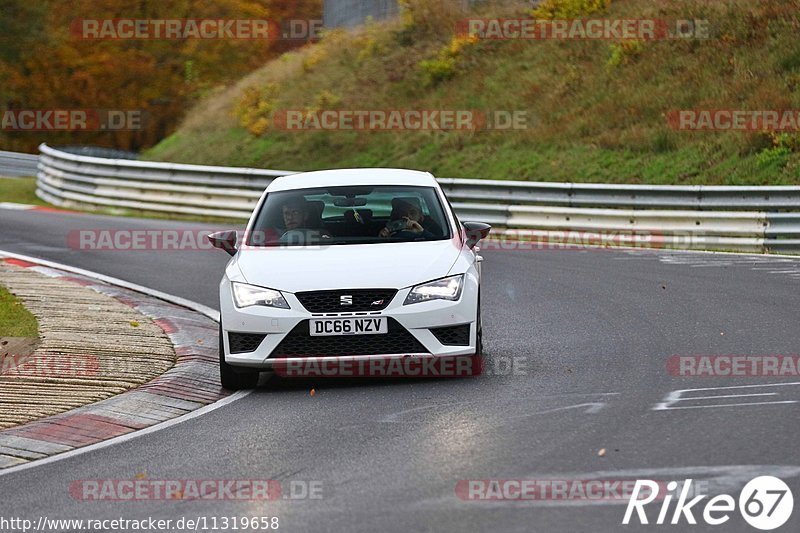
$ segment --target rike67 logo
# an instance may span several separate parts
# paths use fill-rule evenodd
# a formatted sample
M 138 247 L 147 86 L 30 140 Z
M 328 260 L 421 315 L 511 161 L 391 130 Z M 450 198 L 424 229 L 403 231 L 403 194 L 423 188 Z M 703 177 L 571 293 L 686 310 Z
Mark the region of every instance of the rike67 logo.
M 705 523 L 711 525 L 720 525 L 726 523 L 736 509 L 737 503 L 733 496 L 726 494 L 717 495 L 707 500 L 704 505 L 697 505 L 709 495 L 700 494 L 690 499 L 692 480 L 687 478 L 682 486 L 675 506 L 668 521 L 671 503 L 678 484 L 675 480 L 667 484 L 667 496 L 659 495 L 659 483 L 649 480 L 637 480 L 627 506 L 622 524 L 627 525 L 631 522 L 634 512 L 640 524 L 650 524 L 644 507 L 659 498 L 661 505 L 655 524 L 662 525 L 667 523 L 675 525 L 682 523 L 697 524 L 695 513 L 701 514 Z M 793 496 L 789 487 L 781 479 L 771 476 L 760 476 L 749 481 L 740 492 L 738 499 L 738 510 L 745 521 L 751 526 L 760 530 L 773 530 L 785 524 L 791 516 L 793 508 Z

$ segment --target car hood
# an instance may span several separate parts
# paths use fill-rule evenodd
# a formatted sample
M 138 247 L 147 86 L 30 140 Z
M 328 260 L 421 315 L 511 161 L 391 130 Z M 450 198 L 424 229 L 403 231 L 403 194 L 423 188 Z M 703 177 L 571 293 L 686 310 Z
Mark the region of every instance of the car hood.
M 343 288 L 402 288 L 446 276 L 461 252 L 451 240 L 425 242 L 346 245 L 334 245 L 323 247 L 268 247 L 243 249 L 236 255 L 236 263 L 247 283 L 289 292 Z

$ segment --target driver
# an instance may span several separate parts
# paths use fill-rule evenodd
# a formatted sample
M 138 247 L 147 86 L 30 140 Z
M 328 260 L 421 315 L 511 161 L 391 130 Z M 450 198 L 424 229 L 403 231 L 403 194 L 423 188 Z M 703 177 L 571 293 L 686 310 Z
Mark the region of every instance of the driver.
M 430 230 L 425 227 L 427 221 L 419 205 L 415 202 L 404 200 L 395 199 L 391 219 L 387 226 L 381 229 L 378 235 L 384 238 L 408 235 L 428 239 L 436 237 Z M 404 220 L 405 225 L 401 224 Z
M 306 200 L 302 198 L 297 198 L 288 201 L 283 205 L 282 210 L 284 225 L 286 231 L 296 230 L 309 227 L 310 209 Z
M 290 232 L 304 232 L 308 238 L 317 235 L 323 238 L 329 238 L 332 236 L 330 232 L 320 227 L 318 221 L 314 221 L 313 210 L 310 203 L 302 197 L 298 197 L 287 201 L 282 207 L 282 211 L 284 226 L 284 231 L 282 239 L 293 233 Z

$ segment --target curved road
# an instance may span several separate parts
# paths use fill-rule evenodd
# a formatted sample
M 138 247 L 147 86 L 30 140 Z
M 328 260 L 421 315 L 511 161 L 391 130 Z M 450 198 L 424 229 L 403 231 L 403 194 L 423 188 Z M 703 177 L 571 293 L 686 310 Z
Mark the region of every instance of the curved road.
M 666 361 L 672 355 L 759 354 L 800 354 L 800 259 L 649 251 L 563 250 L 559 251 L 486 251 L 484 266 L 484 331 L 490 371 L 477 379 L 330 381 L 263 380 L 254 393 L 198 418 L 112 446 L 0 477 L 0 516 L 67 518 L 171 518 L 207 516 L 279 516 L 282 531 L 615 531 L 620 529 L 625 503 L 594 501 L 466 501 L 455 492 L 460 480 L 502 479 L 609 480 L 647 478 L 661 481 L 695 479 L 709 490 L 737 495 L 745 482 L 759 475 L 774 474 L 788 483 L 800 501 L 800 456 L 799 451 L 800 377 L 677 377 L 667 371 Z M 92 252 L 69 249 L 66 237 L 71 229 L 187 228 L 185 223 L 46 212 L 0 210 L 0 249 L 44 258 L 110 275 L 218 308 L 216 288 L 227 256 L 221 252 Z M 132 479 L 137 475 L 155 479 L 266 479 L 311 481 L 321 488 L 321 498 L 264 502 L 210 501 L 81 501 L 69 496 L 69 484 L 80 479 Z M 695 526 L 693 530 L 755 531 L 736 513 L 723 527 Z M 783 531 L 800 531 L 800 511 L 796 510 Z M 651 523 L 659 511 L 655 503 L 647 508 Z M 664 401 L 673 390 L 710 389 L 686 392 Z M 686 522 L 663 528 L 687 530 Z

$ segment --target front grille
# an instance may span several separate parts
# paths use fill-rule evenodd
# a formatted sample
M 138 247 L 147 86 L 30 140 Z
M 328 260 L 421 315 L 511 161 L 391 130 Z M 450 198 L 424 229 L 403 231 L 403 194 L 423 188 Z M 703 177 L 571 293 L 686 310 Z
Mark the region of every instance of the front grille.
M 470 338 L 470 326 L 468 323 L 463 325 L 442 327 L 436 328 L 431 328 L 430 330 L 440 343 L 444 345 L 463 346 L 468 346 Z
M 345 289 L 341 290 L 333 290 L 298 292 L 295 295 L 307 311 L 314 313 L 331 313 L 373 311 L 378 311 L 387 307 L 397 292 L 396 289 Z M 352 305 L 342 305 L 342 296 L 350 296 L 352 300 Z
M 296 326 L 273 351 L 271 358 L 309 357 L 369 355 L 429 353 L 427 349 L 401 325 L 394 319 L 388 317 L 388 334 L 378 334 L 330 336 L 309 336 L 309 321 L 303 321 Z
M 241 333 L 229 332 L 229 346 L 231 354 L 240 353 L 252 352 L 257 349 L 266 336 L 265 334 Z

